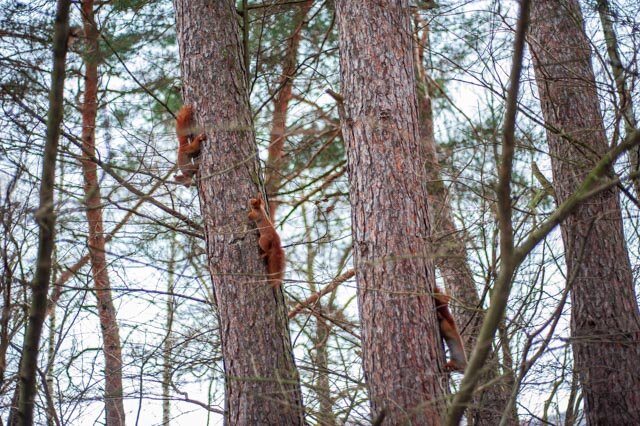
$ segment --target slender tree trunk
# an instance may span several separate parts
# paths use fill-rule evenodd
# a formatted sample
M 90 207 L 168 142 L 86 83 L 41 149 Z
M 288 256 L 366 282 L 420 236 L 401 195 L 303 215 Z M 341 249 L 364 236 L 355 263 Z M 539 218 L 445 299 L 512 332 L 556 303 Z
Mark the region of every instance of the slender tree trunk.
M 55 406 L 49 402 L 53 402 L 54 388 L 54 377 L 53 368 L 55 360 L 55 341 L 57 324 L 56 321 L 56 315 L 53 311 L 49 318 L 48 354 L 47 359 L 46 385 L 49 393 L 52 397 L 50 401 L 47 401 L 47 425 L 51 426 L 55 425 L 55 419 L 54 415 L 55 411 Z
M 343 98 L 342 131 L 347 148 L 355 266 L 357 273 L 359 311 L 362 325 L 363 366 L 370 393 L 373 418 L 385 413 L 385 424 L 440 424 L 443 407 L 441 402 L 446 393 L 446 378 L 442 374 L 443 356 L 435 313 L 435 303 L 432 296 L 435 285 L 434 268 L 430 243 L 431 226 L 424 169 L 427 157 L 426 148 L 420 141 L 409 7 L 405 0 L 365 2 L 341 0 L 336 2 Z
M 626 83 L 625 73 L 620 56 L 617 37 L 615 32 L 611 9 L 608 0 L 597 0 L 597 7 L 604 33 L 608 56 L 611 63 L 611 68 L 615 82 L 619 105 L 619 112 L 622 117 L 624 123 L 625 135 L 629 135 L 637 126 L 637 121 L 635 118 L 633 100 Z M 640 170 L 640 147 L 637 147 L 629 152 L 631 166 L 631 170 L 636 172 Z M 640 198 L 640 177 L 636 177 L 633 182 L 637 198 Z
M 256 146 L 249 103 L 243 52 L 234 1 L 175 0 L 177 31 L 180 51 L 184 100 L 195 107 L 197 121 L 209 137 L 202 150 L 198 183 L 209 264 L 218 309 L 226 382 L 226 423 L 231 424 L 304 424 L 300 384 L 293 357 L 282 288 L 272 289 L 266 278 L 266 265 L 259 252 L 257 230 L 247 217 L 249 199 L 261 189 Z
M 284 170 L 284 144 L 286 140 L 286 125 L 288 108 L 292 95 L 293 84 L 297 69 L 297 57 L 302 34 L 302 30 L 306 22 L 307 15 L 314 1 L 308 0 L 300 4 L 295 20 L 296 25 L 289 39 L 288 46 L 283 61 L 282 72 L 274 101 L 274 106 L 273 118 L 267 162 L 265 172 L 265 189 L 270 199 L 270 213 L 274 218 L 278 203 L 274 198 L 277 194 L 282 181 Z
M 328 340 L 331 335 L 331 323 L 326 320 L 325 314 L 327 309 L 333 306 L 333 297 L 326 301 L 317 300 L 312 310 L 315 315 L 315 329 L 312 333 L 311 342 L 313 349 L 311 357 L 312 365 L 315 375 L 314 388 L 319 404 L 315 417 L 318 425 L 325 426 L 332 426 L 336 424 L 336 418 L 333 408 L 334 401 L 331 395 L 331 389 L 329 379 L 329 359 Z M 316 262 L 317 251 L 314 247 L 310 223 L 307 219 L 307 212 L 303 205 L 302 214 L 305 229 L 307 254 L 306 259 L 306 279 L 309 284 L 311 293 L 317 293 L 317 286 L 315 282 L 314 266 Z
M 328 341 L 331 331 L 331 325 L 323 318 L 325 310 L 321 302 L 317 308 L 316 323 L 315 335 L 313 339 L 314 347 L 314 352 L 313 367 L 316 371 L 315 390 L 318 396 L 319 402 L 319 408 L 317 418 L 318 424 L 324 426 L 331 426 L 336 425 L 336 419 L 333 410 L 333 400 L 331 397 L 331 391 L 329 379 L 329 360 Z
M 425 145 L 427 158 L 426 175 L 428 182 L 429 203 L 433 212 L 434 222 L 433 226 L 434 244 L 438 249 L 435 255 L 435 264 L 442 276 L 447 290 L 462 306 L 454 306 L 457 323 L 464 339 L 466 352 L 470 354 L 477 340 L 480 327 L 484 318 L 484 313 L 468 260 L 462 233 L 457 228 L 454 222 L 450 202 L 450 194 L 442 179 L 441 168 L 438 160 L 433 125 L 433 114 L 430 87 L 422 53 L 428 42 L 428 26 L 424 25 L 421 40 L 417 47 L 416 64 L 417 68 L 419 117 L 421 142 Z M 510 390 L 509 381 L 505 379 L 496 382 L 479 393 L 474 394 L 473 404 L 468 408 L 467 417 L 469 424 L 493 426 L 498 424 L 509 399 Z M 501 375 L 497 355 L 491 350 L 484 368 L 485 372 L 479 383 L 483 384 L 494 381 Z M 518 424 L 516 410 L 511 415 L 510 424 Z
M 53 399 L 54 391 L 53 386 L 55 377 L 54 376 L 54 367 L 56 351 L 56 340 L 57 318 L 54 306 L 49 316 L 49 327 L 47 357 L 46 380 L 46 386 L 51 397 L 47 399 L 47 426 L 55 426 L 55 407 L 53 404 Z M 60 190 L 64 190 L 62 184 L 64 173 L 64 169 L 61 167 L 59 183 Z M 52 256 L 53 264 L 58 264 L 57 251 L 55 246 Z M 57 269 L 53 269 L 52 274 L 52 282 L 55 283 L 57 279 Z
M 65 68 L 69 27 L 69 18 L 70 0 L 59 0 L 57 4 L 53 40 L 53 64 L 50 89 L 46 139 L 42 164 L 42 173 L 39 197 L 40 203 L 36 215 L 39 231 L 38 251 L 29 310 L 29 317 L 23 344 L 19 375 L 17 414 L 9 424 L 29 425 L 33 424 L 33 412 L 36 393 L 36 375 L 40 340 L 46 313 L 48 289 L 51 276 L 51 261 L 55 240 L 55 217 L 53 204 L 56 162 L 61 123 L 63 118 Z
M 173 233 L 170 248 L 169 260 L 167 270 L 167 282 L 166 321 L 166 333 L 165 340 L 163 344 L 163 369 L 162 392 L 162 426 L 169 426 L 171 418 L 170 412 L 171 410 L 171 395 L 170 386 L 172 378 L 172 351 L 174 343 L 173 328 L 175 300 L 174 293 L 175 268 L 176 250 L 177 242 L 175 233 Z
M 122 398 L 123 394 L 122 379 L 122 361 L 121 346 L 115 308 L 113 303 L 108 274 L 102 213 L 102 203 L 96 165 L 89 157 L 96 157 L 95 133 L 97 106 L 99 49 L 98 42 L 98 29 L 95 21 L 93 0 L 83 0 L 82 9 L 86 48 L 84 64 L 85 68 L 85 76 L 84 99 L 82 107 L 82 142 L 83 156 L 81 161 L 83 170 L 85 199 L 88 228 L 88 245 L 93 279 L 98 305 L 99 318 L 102 334 L 105 363 L 105 400 L 106 422 L 108 426 L 125 425 L 125 416 Z
M 4 389 L 5 373 L 7 364 L 6 359 L 7 350 L 8 350 L 11 338 L 11 334 L 9 326 L 12 311 L 15 307 L 12 301 L 12 287 L 14 278 L 13 273 L 14 269 L 6 246 L 7 241 L 5 238 L 2 256 L 3 265 L 2 284 L 2 305 L 0 317 L 0 389 Z M 7 227 L 3 226 L 6 233 Z M 6 219 L 3 217 L 3 221 Z
M 640 319 L 623 229 L 617 188 L 613 188 L 594 197 L 566 219 L 561 225 L 569 275 L 575 275 L 571 288 L 572 316 L 571 328 L 574 365 L 580 379 L 585 400 L 585 411 L 588 425 L 640 425 L 640 344 Z M 545 121 L 550 129 L 547 134 L 557 202 L 562 203 L 577 188 L 591 169 L 607 150 L 607 145 L 592 66 L 589 44 L 583 29 L 583 20 L 577 0 L 534 0 L 532 10 L 530 42 L 537 83 Z

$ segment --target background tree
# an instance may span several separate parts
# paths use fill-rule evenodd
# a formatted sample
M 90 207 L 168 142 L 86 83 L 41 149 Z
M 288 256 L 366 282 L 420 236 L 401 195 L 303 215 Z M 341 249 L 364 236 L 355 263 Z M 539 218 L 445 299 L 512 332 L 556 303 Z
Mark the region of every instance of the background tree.
M 484 318 L 482 306 L 467 253 L 464 233 L 457 229 L 451 206 L 452 200 L 451 195 L 443 176 L 438 159 L 434 131 L 432 99 L 438 89 L 437 84 L 426 70 L 424 54 L 429 47 L 429 24 L 423 21 L 416 14 L 416 65 L 417 93 L 421 142 L 426 146 L 427 163 L 425 169 L 428 182 L 429 203 L 434 213 L 433 242 L 436 247 L 435 264 L 441 275 L 447 291 L 453 298 L 452 308 L 457 315 L 457 319 L 464 341 L 467 354 L 471 354 L 477 340 L 480 327 Z M 494 425 L 498 423 L 507 404 L 509 384 L 509 372 L 500 380 L 501 372 L 497 356 L 492 349 L 485 367 L 485 374 L 481 381 L 488 386 L 483 392 L 475 395 L 473 405 L 468 411 L 467 417 L 470 424 L 487 425 Z M 510 423 L 517 424 L 517 415 L 515 409 Z
M 102 209 L 102 200 L 96 164 L 91 158 L 96 156 L 95 134 L 98 105 L 99 75 L 98 66 L 100 62 L 99 31 L 95 17 L 93 0 L 83 0 L 82 11 L 84 38 L 86 49 L 84 57 L 84 90 L 82 107 L 82 163 L 87 222 L 88 226 L 88 244 L 93 282 L 95 286 L 105 361 L 105 392 L 104 396 L 106 424 L 116 426 L 125 424 L 125 414 L 122 398 L 123 394 L 122 375 L 122 357 L 119 331 L 111 291 L 106 253 L 106 247 Z
M 601 24 L 605 40 L 607 55 L 614 80 L 617 99 L 617 103 L 616 122 L 623 121 L 624 136 L 630 135 L 637 126 L 637 122 L 634 112 L 634 103 L 632 95 L 627 83 L 628 74 L 622 62 L 618 39 L 614 26 L 614 22 L 617 14 L 612 8 L 607 0 L 597 0 L 597 9 Z M 632 173 L 640 171 L 640 149 L 634 149 L 629 153 Z M 640 178 L 637 177 L 633 179 L 636 194 L 636 198 L 640 197 Z

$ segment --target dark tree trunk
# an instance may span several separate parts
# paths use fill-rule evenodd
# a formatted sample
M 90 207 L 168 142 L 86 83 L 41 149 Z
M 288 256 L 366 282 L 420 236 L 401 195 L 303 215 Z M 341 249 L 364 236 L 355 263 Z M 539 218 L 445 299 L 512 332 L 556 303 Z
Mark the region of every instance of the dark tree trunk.
M 198 182 L 209 264 L 217 303 L 226 379 L 226 423 L 235 425 L 266 424 L 304 424 L 303 407 L 299 379 L 293 359 L 283 294 L 280 288 L 273 290 L 266 279 L 266 266 L 258 250 L 258 233 L 254 225 L 247 217 L 249 199 L 262 189 L 248 96 L 243 50 L 234 0 L 203 1 L 175 0 L 177 31 L 180 51 L 184 101 L 194 106 L 197 122 L 208 137 L 201 154 Z
M 362 325 L 363 365 L 370 393 L 373 416 L 386 412 L 385 424 L 440 424 L 443 407 L 440 403 L 446 393 L 446 380 L 442 374 L 443 356 L 435 313 L 435 304 L 432 295 L 435 284 L 430 234 L 431 228 L 424 168 L 427 158 L 425 145 L 420 142 L 409 7 L 406 1 L 385 1 L 365 2 L 342 0 L 337 2 L 337 20 L 339 31 L 343 106 L 342 129 L 348 156 L 355 266 L 357 274 L 359 308 Z
M 640 318 L 633 285 L 632 274 L 624 237 L 618 193 L 615 187 L 596 196 L 584 204 L 560 226 L 566 251 L 567 275 L 574 278 L 571 283 L 572 319 L 571 325 L 574 367 L 578 372 L 584 395 L 587 422 L 591 425 L 640 425 L 640 344 Z M 591 61 L 591 51 L 583 27 L 581 12 L 577 0 L 535 0 L 533 4 L 530 43 L 542 109 L 548 127 L 547 136 L 558 203 L 565 201 L 584 179 L 588 172 L 608 149 Z
M 84 101 L 82 107 L 82 147 L 83 151 L 82 164 L 87 221 L 88 225 L 88 245 L 93 278 L 103 342 L 103 351 L 105 359 L 105 390 L 104 388 L 106 424 L 110 426 L 125 425 L 125 417 L 123 404 L 122 369 L 122 361 L 121 346 L 115 308 L 113 303 L 107 266 L 105 239 L 102 212 L 102 202 L 97 173 L 97 165 L 89 158 L 96 157 L 95 133 L 97 105 L 99 49 L 98 40 L 99 35 L 94 15 L 94 0 L 83 0 L 82 7 L 86 50 L 84 59 L 85 73 Z
M 39 231 L 38 251 L 29 309 L 29 316 L 23 344 L 19 375 L 19 383 L 16 391 L 19 395 L 17 402 L 17 411 L 12 413 L 10 424 L 29 425 L 33 424 L 33 414 L 36 392 L 36 377 L 40 339 L 46 314 L 48 289 L 51 276 L 51 261 L 55 240 L 54 188 L 57 153 L 63 112 L 65 69 L 69 23 L 70 0 L 59 0 L 57 6 L 53 39 L 53 64 L 50 89 L 46 139 L 42 164 L 42 175 L 39 195 L 40 203 L 36 215 Z

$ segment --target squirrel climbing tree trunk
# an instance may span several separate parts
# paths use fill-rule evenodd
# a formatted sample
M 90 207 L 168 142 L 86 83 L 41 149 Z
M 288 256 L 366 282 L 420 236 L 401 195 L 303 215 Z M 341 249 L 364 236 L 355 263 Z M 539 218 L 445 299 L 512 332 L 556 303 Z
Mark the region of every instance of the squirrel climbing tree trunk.
M 451 206 L 451 195 L 444 181 L 437 153 L 433 124 L 432 94 L 435 86 L 425 67 L 424 52 L 429 46 L 429 24 L 420 20 L 416 25 L 415 31 L 420 27 L 421 33 L 416 38 L 416 69 L 418 88 L 417 92 L 421 141 L 425 144 L 427 157 L 426 174 L 428 181 L 429 202 L 433 212 L 434 221 L 433 228 L 434 242 L 438 248 L 435 257 L 435 264 L 443 279 L 447 292 L 458 302 L 453 308 L 460 331 L 463 337 L 467 354 L 470 354 L 476 342 L 484 316 L 483 306 L 474 281 L 473 274 L 466 252 L 464 233 L 456 227 Z M 496 379 L 502 375 L 497 354 L 492 349 L 485 365 L 481 383 L 487 384 L 484 390 L 474 395 L 473 403 L 467 410 L 467 420 L 470 425 L 482 426 L 492 426 L 499 423 L 508 400 L 514 376 L 507 374 L 500 380 Z M 509 415 L 509 425 L 518 425 L 516 409 Z
M 270 287 L 265 263 L 261 256 L 255 223 L 248 218 L 249 200 L 262 190 L 255 138 L 249 103 L 243 45 L 234 1 L 174 0 L 183 84 L 184 102 L 193 106 L 196 122 L 208 138 L 201 148 L 198 185 L 208 259 L 218 309 L 226 383 L 225 418 L 227 424 L 304 424 L 304 413 L 299 378 L 294 363 L 282 287 Z

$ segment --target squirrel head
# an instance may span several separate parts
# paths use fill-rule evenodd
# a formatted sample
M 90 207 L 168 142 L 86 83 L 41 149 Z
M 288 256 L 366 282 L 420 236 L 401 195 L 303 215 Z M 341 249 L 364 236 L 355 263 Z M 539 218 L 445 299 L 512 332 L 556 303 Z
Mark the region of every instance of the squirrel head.
M 252 210 L 253 209 L 258 210 L 262 207 L 263 203 L 262 199 L 260 198 L 251 198 L 249 201 Z
M 263 202 L 262 198 L 260 194 L 255 198 L 251 198 L 249 201 L 250 206 L 250 210 L 248 214 L 248 218 L 251 220 L 258 220 L 261 215 L 261 210 L 263 207 Z

